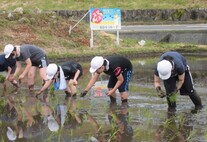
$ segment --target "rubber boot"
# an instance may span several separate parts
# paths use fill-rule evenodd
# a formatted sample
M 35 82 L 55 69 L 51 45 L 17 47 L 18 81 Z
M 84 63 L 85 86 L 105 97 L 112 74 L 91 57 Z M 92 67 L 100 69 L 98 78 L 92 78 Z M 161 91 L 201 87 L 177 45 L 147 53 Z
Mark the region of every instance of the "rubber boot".
M 175 112 L 176 110 L 176 102 L 171 102 L 169 97 L 167 97 L 168 109 L 169 112 Z
M 71 97 L 71 93 L 67 91 L 65 91 L 66 97 L 65 95 L 65 99 L 69 99 Z
M 77 98 L 77 94 L 75 92 L 73 95 L 72 93 L 72 98 L 76 98 L 75 99 Z
M 191 100 L 194 104 L 195 106 L 195 110 L 199 110 L 202 109 L 203 106 L 202 105 L 201 99 L 200 98 L 195 89 L 193 93 L 194 94 L 189 95 L 189 96 Z
M 110 95 L 110 99 L 111 103 L 116 103 L 116 98 L 115 98 L 111 96 Z
M 34 85 L 35 84 L 31 85 L 28 86 L 29 90 L 30 91 L 34 91 Z

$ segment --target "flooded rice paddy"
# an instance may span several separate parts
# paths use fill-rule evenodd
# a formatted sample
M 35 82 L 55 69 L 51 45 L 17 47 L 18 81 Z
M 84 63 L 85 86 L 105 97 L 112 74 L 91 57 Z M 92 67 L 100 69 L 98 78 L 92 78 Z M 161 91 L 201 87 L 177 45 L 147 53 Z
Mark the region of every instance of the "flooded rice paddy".
M 41 95 L 38 99 L 34 97 L 35 92 L 40 88 L 40 81 L 38 80 L 34 92 L 29 92 L 24 81 L 19 90 L 15 90 L 11 85 L 7 91 L 3 91 L 1 84 L 0 115 L 0 123 L 1 127 L 0 136 L 1 141 L 9 141 L 8 136 L 15 141 L 23 141 L 38 142 L 42 141 L 47 142 L 111 142 L 111 141 L 136 142 L 207 142 L 207 109 L 206 105 L 207 101 L 207 93 L 206 89 L 207 83 L 207 58 L 203 58 L 187 57 L 191 70 L 194 79 L 195 87 L 202 100 L 204 107 L 201 111 L 195 113 L 193 104 L 188 96 L 177 96 L 177 110 L 173 113 L 167 111 L 167 107 L 166 98 L 159 98 L 153 86 L 153 71 L 157 58 L 151 58 L 133 59 L 134 73 L 130 83 L 128 104 L 121 104 L 119 94 L 117 94 L 117 104 L 110 104 L 109 98 L 105 95 L 106 91 L 107 76 L 103 75 L 91 91 L 84 98 L 80 98 L 79 95 L 86 85 L 91 76 L 88 71 L 89 63 L 84 63 L 84 75 L 79 81 L 77 97 L 71 98 L 65 100 L 65 96 L 64 91 L 54 92 L 51 86 L 49 92 Z

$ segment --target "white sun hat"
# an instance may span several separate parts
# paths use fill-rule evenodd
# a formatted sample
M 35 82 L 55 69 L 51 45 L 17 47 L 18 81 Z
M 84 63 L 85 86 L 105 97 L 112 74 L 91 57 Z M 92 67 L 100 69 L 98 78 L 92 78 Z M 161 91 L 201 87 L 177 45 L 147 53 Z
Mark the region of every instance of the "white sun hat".
M 11 44 L 7 44 L 4 49 L 5 58 L 8 58 L 14 49 L 14 46 Z
M 101 56 L 95 56 L 91 61 L 91 66 L 89 71 L 92 73 L 93 73 L 102 66 L 104 62 L 104 58 Z
M 12 141 L 16 140 L 17 137 L 15 132 L 9 127 L 6 128 L 8 128 L 7 133 L 6 133 L 9 140 Z
M 47 78 L 47 79 L 51 80 L 57 72 L 58 68 L 56 64 L 53 63 L 48 65 L 46 70 Z
M 172 69 L 172 65 L 169 61 L 165 60 L 161 60 L 163 61 L 158 62 L 157 66 L 157 70 L 160 78 L 163 80 L 168 80 L 166 79 L 170 78 Z
M 48 126 L 49 130 L 53 132 L 57 132 L 59 129 L 59 125 L 55 119 L 51 114 L 49 117 L 48 115 Z

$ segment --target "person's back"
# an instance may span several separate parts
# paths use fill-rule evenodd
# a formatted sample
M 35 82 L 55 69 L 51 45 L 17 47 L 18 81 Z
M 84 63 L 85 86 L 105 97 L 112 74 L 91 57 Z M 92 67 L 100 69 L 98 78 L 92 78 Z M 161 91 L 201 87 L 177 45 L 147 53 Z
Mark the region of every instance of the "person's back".
M 115 70 L 117 70 L 117 66 L 120 70 L 121 68 L 121 71 L 130 70 L 132 70 L 132 65 L 129 59 L 126 58 L 122 56 L 112 56 L 107 58 L 106 58 L 109 62 L 109 70 L 104 71 L 104 73 L 111 75 L 112 74 L 116 72 Z
M 20 47 L 20 55 L 18 58 L 17 56 L 17 60 L 25 61 L 26 59 L 30 58 L 31 61 L 34 62 L 38 61 L 43 57 L 45 56 L 45 52 L 41 49 L 38 47 L 34 45 L 26 44 L 22 45 Z

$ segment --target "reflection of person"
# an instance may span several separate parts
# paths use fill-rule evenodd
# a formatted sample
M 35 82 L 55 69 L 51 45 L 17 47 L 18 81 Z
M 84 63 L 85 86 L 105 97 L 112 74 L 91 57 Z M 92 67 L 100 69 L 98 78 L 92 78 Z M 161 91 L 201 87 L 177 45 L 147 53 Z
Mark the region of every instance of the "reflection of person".
M 117 89 L 119 90 L 121 97 L 122 102 L 127 102 L 128 96 L 128 92 L 127 94 L 128 88 L 128 87 L 132 72 L 132 65 L 129 59 L 126 58 L 121 56 L 112 56 L 104 59 L 104 58 L 100 56 L 95 56 L 91 61 L 91 62 L 90 72 L 94 74 L 88 84 L 84 91 L 81 94 L 82 97 L 86 95 L 87 93 L 95 83 L 99 77 L 102 72 L 103 74 L 103 72 L 108 75 L 110 75 L 109 81 L 107 86 L 109 90 L 107 94 L 110 98 L 111 102 L 116 102 L 116 95 L 115 93 Z
M 77 105 L 77 101 L 76 97 L 72 97 L 71 99 L 70 97 L 70 100 L 63 104 L 58 104 L 58 106 L 56 108 L 56 113 L 55 111 L 56 119 L 57 123 L 62 127 L 67 128 L 65 129 L 69 129 L 76 128 L 78 126 L 80 126 L 83 122 L 83 116 L 85 112 L 84 110 L 79 110 L 79 113 L 76 113 Z
M 98 136 L 90 138 L 93 139 L 97 141 L 106 142 L 104 141 L 120 142 L 124 142 L 128 141 L 128 142 L 132 141 L 133 134 L 133 130 L 132 126 L 129 125 L 128 120 L 129 114 L 127 108 L 127 103 L 122 103 L 121 107 L 120 108 L 115 104 L 117 103 L 111 103 L 109 109 L 108 113 L 108 117 L 111 127 L 111 129 L 104 131 L 102 130 L 97 122 L 93 117 L 88 114 L 87 113 L 87 117 L 89 121 L 96 130 Z
M 16 60 L 10 57 L 11 58 L 7 57 L 9 58 L 5 58 L 5 54 L 1 54 L 0 57 L 0 72 L 2 72 L 6 71 L 7 73 L 7 75 L 4 82 L 4 89 L 6 89 L 6 81 L 10 81 L 15 87 L 18 87 L 18 84 L 16 80 L 14 78 L 13 80 L 13 75 L 15 71 L 16 67 Z
M 201 109 L 202 107 L 201 99 L 200 98 L 196 92 L 193 85 L 193 81 L 186 59 L 180 53 L 176 52 L 166 52 L 160 57 L 160 61 L 157 64 L 154 75 L 154 85 L 160 97 L 164 97 L 165 95 L 163 91 L 161 89 L 160 80 L 164 80 L 164 85 L 166 92 L 168 105 L 168 109 L 175 110 L 176 106 L 176 94 L 177 94 L 179 90 L 181 95 L 188 95 L 194 104 L 195 105 L 195 109 Z
M 72 61 L 68 61 L 59 66 L 53 63 L 54 64 L 49 64 L 46 70 L 47 78 L 48 79 L 45 84 L 36 95 L 38 96 L 39 95 L 45 90 L 49 87 L 52 82 L 54 83 L 54 86 L 56 90 L 64 90 L 65 88 L 66 98 L 67 98 L 71 96 L 75 96 L 76 94 L 76 89 L 77 91 L 76 85 L 78 84 L 78 80 L 82 75 L 82 68 L 80 64 Z
M 182 119 L 186 121 L 180 123 L 180 122 L 176 120 L 176 116 L 175 113 L 171 112 L 168 112 L 167 115 L 167 119 L 164 124 L 159 126 L 158 130 L 156 130 L 155 135 L 155 141 L 158 142 L 164 141 L 171 142 L 185 142 L 187 138 L 189 138 L 190 133 L 192 130 L 192 126 L 189 126 L 189 124 L 186 125 L 188 119 L 186 119 L 191 117 L 189 116 L 183 116 L 186 118 Z
M 8 126 L 7 135 L 8 139 L 11 140 L 17 139 L 17 138 L 22 140 L 25 139 L 36 138 L 38 139 L 38 136 L 43 133 L 42 132 L 44 129 L 46 125 L 43 124 L 43 117 L 46 116 L 51 115 L 52 113 L 52 111 L 50 107 L 44 103 L 40 102 L 39 100 L 34 97 L 28 96 L 27 98 L 26 96 L 26 101 L 23 103 L 20 102 L 16 103 L 12 97 L 10 97 L 8 98 L 8 102 L 9 106 L 16 110 L 17 114 L 17 121 L 15 125 L 13 126 L 12 124 L 9 128 Z
M 53 114 L 53 115 L 46 116 L 48 126 L 49 130 L 53 132 L 57 132 L 60 128 L 64 128 L 69 129 L 76 128 L 76 126 L 80 126 L 82 124 L 83 120 L 83 116 L 85 112 L 79 112 L 79 114 L 77 114 L 75 113 L 77 106 L 76 97 L 72 97 L 63 104 L 59 104 L 57 105 Z
M 133 130 L 132 126 L 130 126 L 128 122 L 129 120 L 128 106 L 127 103 L 122 103 L 121 108 L 120 107 L 117 111 L 116 106 L 116 104 L 110 104 L 110 106 L 108 116 L 109 120 L 111 123 L 111 125 L 117 125 L 116 135 L 115 139 L 117 140 L 115 141 L 120 141 L 124 142 L 127 141 L 131 141 L 132 139 L 133 134 Z
M 14 122 L 17 118 L 17 114 L 18 116 L 16 109 L 14 107 L 14 101 L 12 96 L 8 96 L 6 100 L 5 99 L 1 99 L 0 102 L 0 120 L 3 122 L 9 123 L 10 122 Z
M 24 70 L 19 76 L 18 78 L 20 82 L 26 75 L 28 75 L 28 79 L 27 81 L 29 89 L 32 90 L 34 89 L 34 85 L 36 72 L 36 69 L 39 68 L 41 79 L 42 77 L 43 81 L 47 80 L 46 75 L 46 68 L 48 64 L 47 57 L 44 51 L 38 47 L 36 46 L 27 44 L 19 46 L 14 46 L 10 44 L 7 44 L 4 49 L 4 53 L 6 54 L 5 58 L 7 58 L 11 56 L 16 58 L 17 62 L 16 63 L 17 66 L 15 72 L 13 76 L 16 77 L 21 69 L 21 61 L 24 61 L 26 64 L 26 66 Z

